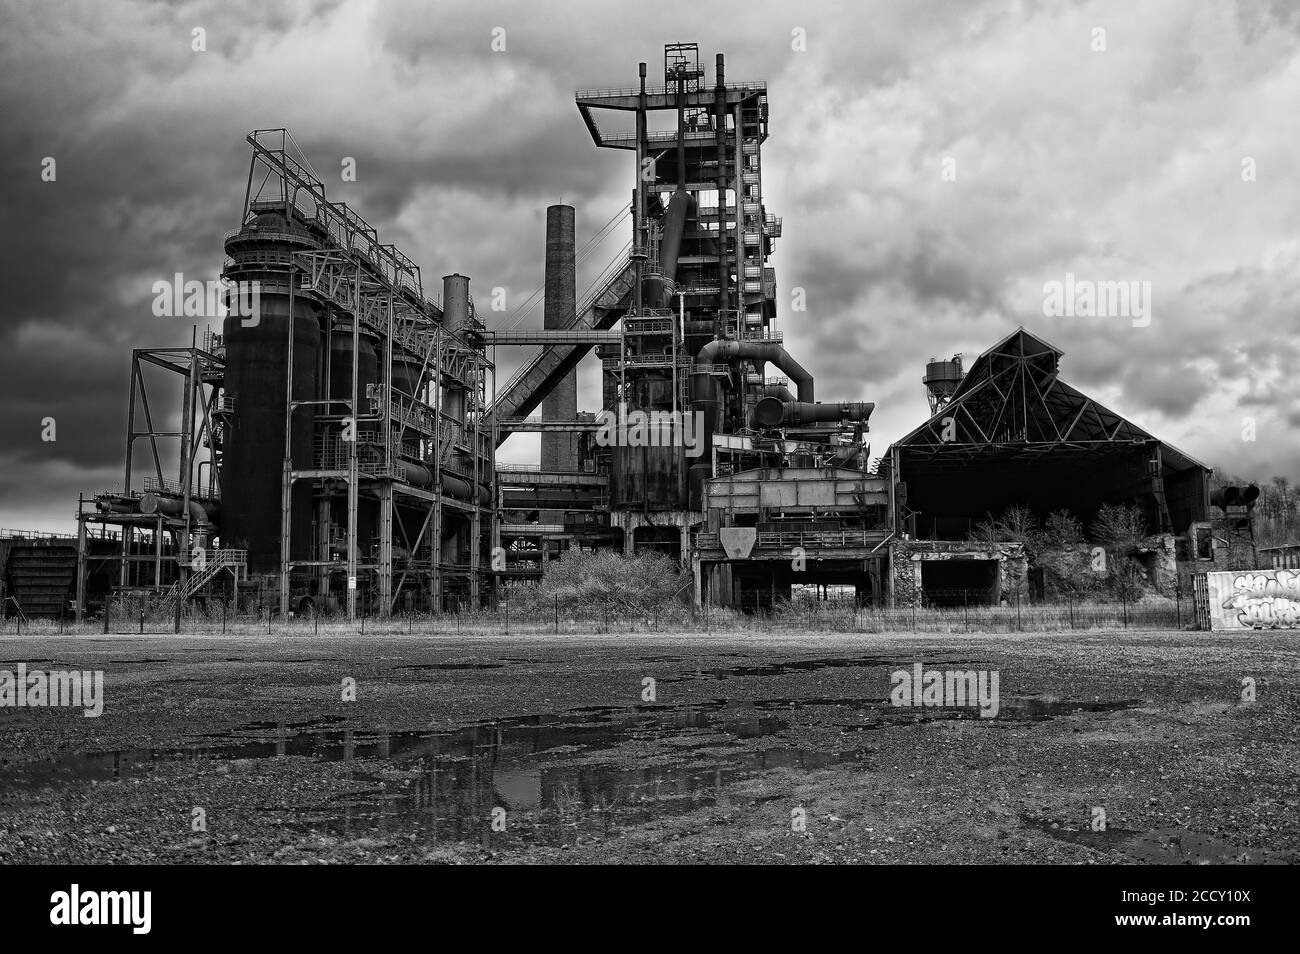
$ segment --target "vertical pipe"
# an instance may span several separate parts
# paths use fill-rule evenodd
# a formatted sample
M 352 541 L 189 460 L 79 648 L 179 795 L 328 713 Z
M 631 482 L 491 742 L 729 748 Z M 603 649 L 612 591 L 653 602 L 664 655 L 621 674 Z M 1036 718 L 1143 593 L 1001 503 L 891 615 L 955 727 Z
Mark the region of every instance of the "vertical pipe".
M 84 504 L 84 495 L 79 493 L 78 513 L 77 574 L 76 580 L 75 611 L 75 621 L 79 623 L 83 620 L 86 595 L 86 558 L 87 536 L 85 516 L 83 512 Z
M 385 618 L 390 615 L 393 600 L 392 587 L 392 556 L 393 486 L 387 475 L 391 473 L 394 459 L 391 399 L 392 395 L 393 335 L 394 318 L 393 311 L 393 299 L 391 292 L 387 295 L 387 304 L 384 364 L 382 374 L 383 389 L 382 404 L 382 433 L 384 450 L 385 478 L 379 488 L 380 549 L 378 575 L 380 615 Z
M 360 269 L 354 273 L 354 288 L 352 321 L 351 382 L 349 411 L 351 427 L 351 440 L 346 442 L 348 447 L 347 528 L 346 556 L 347 568 L 347 613 L 349 621 L 356 620 L 357 569 L 358 471 L 357 445 L 359 436 L 358 429 L 359 328 L 361 311 L 360 294 Z M 287 594 L 281 600 L 287 600 Z
M 481 607 L 481 530 L 482 505 L 480 497 L 481 477 L 480 470 L 482 446 L 480 429 L 482 416 L 481 402 L 477 401 L 478 395 L 477 386 L 481 380 L 480 353 L 475 351 L 473 361 L 473 380 L 476 386 L 472 400 L 475 406 L 473 437 L 473 466 L 470 496 L 470 503 L 472 507 L 470 526 L 470 599 L 476 611 Z
M 729 308 L 730 294 L 728 284 L 728 266 L 726 252 L 726 215 L 725 211 L 727 178 L 725 158 L 726 146 L 726 122 L 727 118 L 724 55 L 719 52 L 716 56 L 715 81 L 715 133 L 717 172 L 715 186 L 718 196 L 718 280 L 719 284 L 718 317 L 720 327 L 724 312 Z
M 138 352 L 133 354 L 129 395 L 128 418 L 125 454 L 125 469 L 123 493 L 128 496 L 132 490 L 130 486 L 133 457 L 133 449 L 135 430 L 135 416 L 137 397 L 137 383 L 139 379 L 139 365 Z M 128 528 L 124 526 L 121 535 L 119 570 L 119 586 L 127 586 L 127 557 L 129 553 Z
M 287 618 L 289 605 L 292 517 L 292 441 L 294 350 L 294 286 L 291 267 L 288 273 L 288 290 L 287 355 L 285 375 L 285 423 L 281 502 L 281 528 L 279 582 L 279 610 L 282 618 Z
M 636 160 L 634 202 L 634 246 L 639 246 L 640 254 L 633 259 L 635 271 L 634 298 L 634 314 L 640 315 L 643 306 L 644 256 L 647 250 L 648 239 L 645 233 L 645 185 L 643 177 L 643 167 L 647 149 L 646 113 L 647 109 L 646 86 L 647 64 L 643 61 L 639 65 L 640 90 L 636 118 Z
M 440 568 L 442 523 L 442 447 L 441 443 L 442 419 L 443 344 L 444 336 L 442 329 L 436 329 L 434 336 L 434 368 L 431 387 L 434 406 L 435 433 L 433 445 L 433 491 L 439 498 L 433 502 L 432 522 L 430 594 L 431 609 L 433 613 L 442 613 Z

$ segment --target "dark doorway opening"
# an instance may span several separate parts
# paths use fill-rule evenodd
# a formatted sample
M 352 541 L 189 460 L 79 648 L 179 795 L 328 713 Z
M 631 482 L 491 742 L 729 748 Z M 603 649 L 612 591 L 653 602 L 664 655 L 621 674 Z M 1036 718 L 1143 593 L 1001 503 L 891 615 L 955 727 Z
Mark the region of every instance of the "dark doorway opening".
M 998 561 L 983 559 L 958 559 L 926 560 L 921 563 L 923 596 L 925 604 L 940 607 L 959 607 L 965 605 L 993 605 L 997 603 L 1000 595 L 998 591 Z

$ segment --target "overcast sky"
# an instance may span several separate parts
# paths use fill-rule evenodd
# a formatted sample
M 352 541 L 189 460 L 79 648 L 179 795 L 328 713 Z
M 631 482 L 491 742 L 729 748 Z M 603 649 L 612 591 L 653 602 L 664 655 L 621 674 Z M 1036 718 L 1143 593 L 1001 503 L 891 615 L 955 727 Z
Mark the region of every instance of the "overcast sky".
M 1021 324 L 1063 349 L 1062 378 L 1211 466 L 1252 477 L 1300 476 L 1300 185 L 1295 152 L 1300 142 L 1300 5 L 1288 2 L 859 2 L 436 2 L 0 2 L 0 279 L 0 527 L 71 530 L 77 492 L 120 488 L 130 348 L 188 345 L 194 322 L 152 316 L 152 284 L 177 272 L 207 280 L 220 271 L 223 232 L 238 226 L 250 152 L 243 138 L 252 128 L 288 126 L 334 198 L 346 201 L 422 266 L 429 292 L 452 270 L 469 275 L 480 306 L 498 286 L 512 309 L 542 283 L 544 206 L 561 200 L 576 206 L 580 246 L 628 200 L 631 154 L 594 148 L 572 101 L 575 88 L 634 86 L 641 59 L 655 76 L 665 42 L 698 41 L 711 76 L 714 52 L 726 52 L 729 78 L 767 80 L 772 124 L 763 163 L 766 208 L 785 219 L 774 257 L 786 347 L 817 377 L 819 400 L 874 400 L 873 457 L 928 415 L 921 379 L 926 359 L 964 352 L 967 362 Z M 1151 282 L 1150 319 L 1044 316 L 1044 283 L 1077 280 Z M 596 409 L 599 370 L 591 357 L 581 371 L 580 407 Z M 503 460 L 535 460 L 537 439 L 517 436 L 503 446 Z M 629 237 L 625 228 L 589 263 L 599 268 Z M 356 159 L 357 182 L 339 181 L 342 157 Z M 41 441 L 44 417 L 56 418 L 57 441 Z M 805 290 L 807 311 L 789 310 L 794 289 Z M 56 181 L 41 181 L 44 158 L 55 158 Z M 192 50 L 194 29 L 206 31 L 206 52 Z M 505 51 L 492 50 L 494 29 L 504 29 Z

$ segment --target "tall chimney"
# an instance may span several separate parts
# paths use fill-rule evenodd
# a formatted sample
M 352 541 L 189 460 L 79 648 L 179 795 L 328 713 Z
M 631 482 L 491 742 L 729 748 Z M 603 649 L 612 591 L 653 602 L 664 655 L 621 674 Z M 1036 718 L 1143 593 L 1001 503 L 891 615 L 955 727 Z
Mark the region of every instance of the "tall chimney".
M 547 208 L 546 227 L 544 329 L 564 329 L 570 327 L 576 308 L 575 238 L 575 209 L 568 205 L 554 205 Z M 541 440 L 541 467 L 543 471 L 574 472 L 579 471 L 578 450 L 578 435 L 574 433 L 543 433 Z M 567 374 L 542 401 L 542 419 L 572 421 L 577 418 L 576 369 Z

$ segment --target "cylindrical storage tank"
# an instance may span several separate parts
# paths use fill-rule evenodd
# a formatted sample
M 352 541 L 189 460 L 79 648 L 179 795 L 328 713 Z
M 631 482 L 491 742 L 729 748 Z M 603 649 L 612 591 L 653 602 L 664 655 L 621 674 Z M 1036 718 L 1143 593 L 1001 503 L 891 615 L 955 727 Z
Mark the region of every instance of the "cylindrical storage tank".
M 955 392 L 963 376 L 960 362 L 956 360 L 932 360 L 926 364 L 926 372 L 922 382 L 933 395 L 943 401 L 947 401 Z
M 352 352 L 353 334 L 351 321 L 348 317 L 334 320 L 330 343 L 329 367 L 330 381 L 330 399 L 350 401 L 352 392 Z M 377 336 L 363 327 L 358 334 L 357 391 L 358 403 L 357 414 L 366 413 L 366 387 L 379 381 L 380 374 Z M 342 413 L 343 407 L 332 408 L 333 413 Z
M 443 277 L 443 325 L 451 331 L 459 331 L 469 322 L 469 278 L 458 273 Z
M 392 358 L 392 384 L 398 391 L 416 398 L 421 390 L 423 361 L 419 358 L 404 351 L 394 350 Z
M 223 547 L 247 549 L 250 574 L 275 573 L 280 565 L 281 493 L 284 462 L 286 414 L 286 379 L 290 377 L 289 336 L 293 336 L 292 398 L 303 401 L 317 400 L 321 337 L 315 306 L 305 298 L 295 297 L 291 316 L 288 295 L 261 291 L 258 321 L 247 324 L 241 316 L 227 315 L 223 328 L 226 352 L 225 393 L 234 405 L 221 468 L 221 538 Z M 295 485 L 291 500 L 290 559 L 311 560 L 312 526 L 311 488 L 307 481 Z M 313 407 L 301 406 L 294 413 L 289 446 L 295 469 L 309 469 L 313 464 Z

